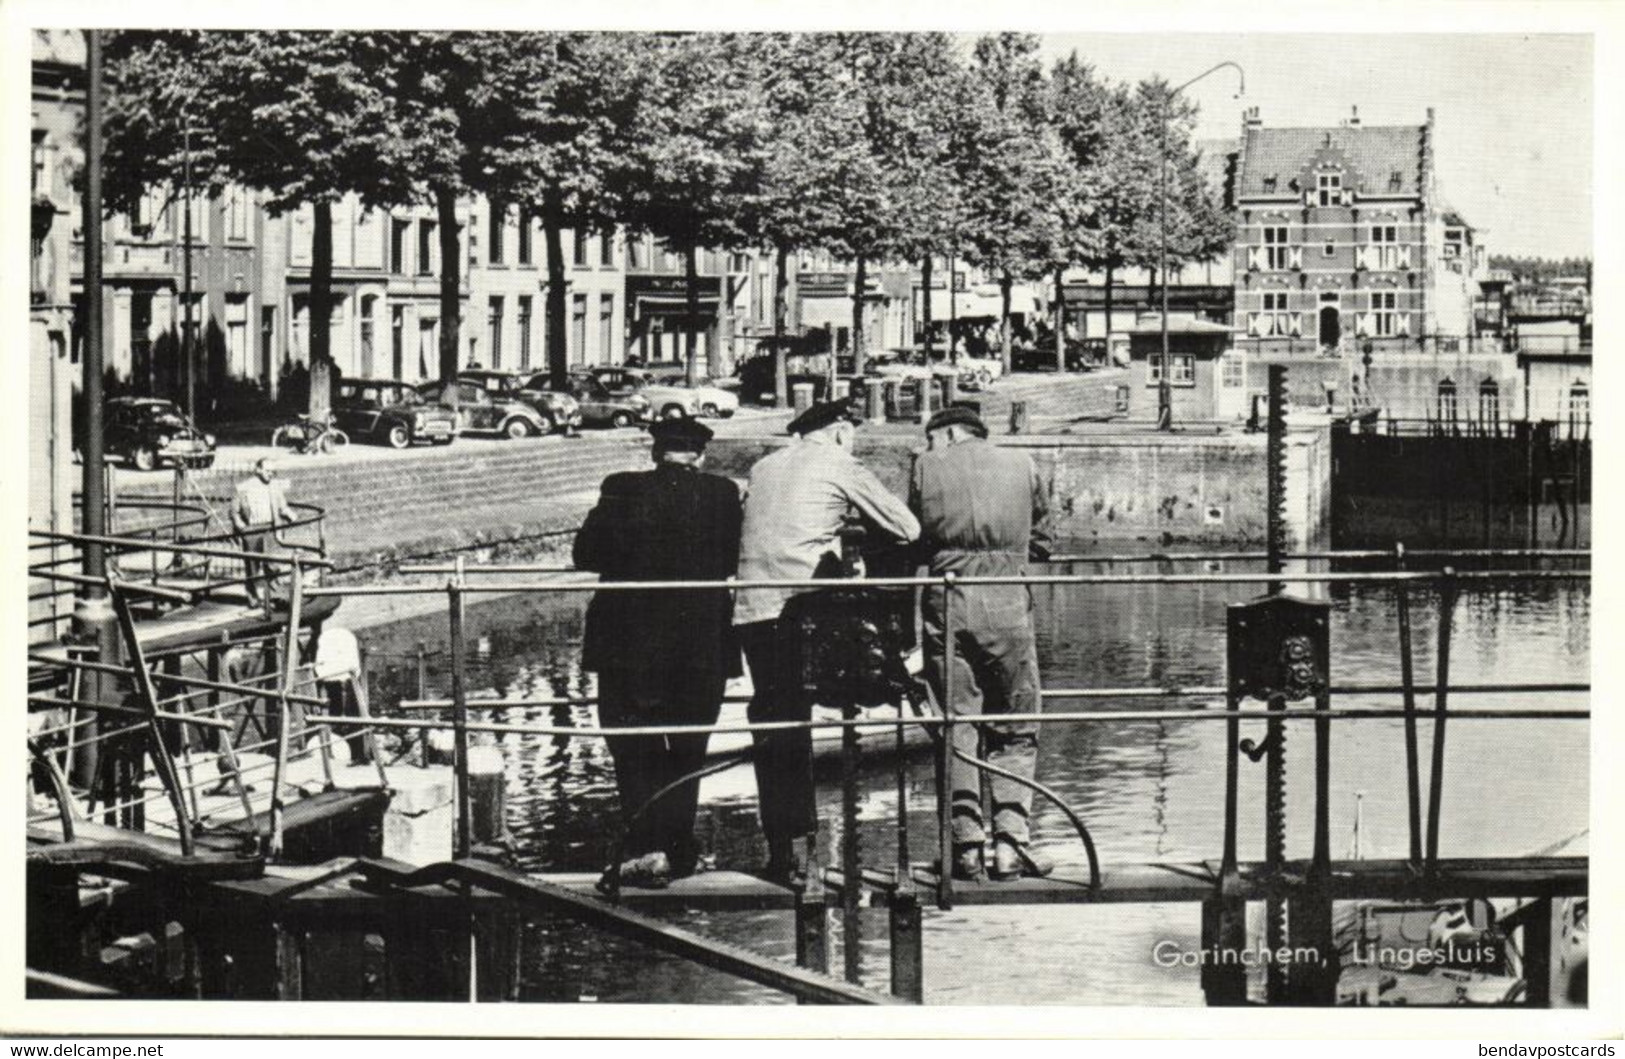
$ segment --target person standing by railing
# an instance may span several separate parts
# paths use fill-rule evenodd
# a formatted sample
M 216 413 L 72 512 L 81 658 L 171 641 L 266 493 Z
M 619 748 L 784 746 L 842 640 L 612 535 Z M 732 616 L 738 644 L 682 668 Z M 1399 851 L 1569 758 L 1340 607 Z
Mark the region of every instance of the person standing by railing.
M 237 484 L 231 510 L 231 520 L 241 551 L 264 555 L 268 550 L 268 546 L 278 526 L 294 522 L 294 516 L 286 496 L 286 488 L 279 482 L 269 459 L 262 457 L 254 464 L 254 476 Z M 269 599 L 268 585 L 263 574 L 268 565 L 258 559 L 244 559 L 247 594 L 250 606 L 260 606 Z
M 967 407 L 952 407 L 935 414 L 926 426 L 930 449 L 916 459 L 909 502 L 922 527 L 921 542 L 932 576 L 998 577 L 1025 576 L 1030 559 L 1046 560 L 1050 550 L 1047 491 L 1027 454 L 991 445 L 980 417 Z M 922 601 L 927 681 L 939 704 L 950 714 L 1038 713 L 1042 710 L 1031 598 L 1026 584 L 927 588 Z M 1030 787 L 989 774 L 995 849 L 994 878 L 1048 875 L 1053 866 L 1047 857 L 1029 848 Z M 954 754 L 949 763 L 954 877 L 972 881 L 983 877 L 985 840 L 981 770 Z M 1029 780 L 1036 774 L 1038 725 L 1030 723 L 954 725 L 954 749 Z M 945 609 L 951 603 L 954 633 L 950 652 L 946 634 Z M 948 667 L 952 666 L 952 699 L 947 694 Z
M 825 559 L 839 554 L 839 535 L 846 515 L 853 509 L 887 537 L 909 544 L 919 536 L 919 525 L 906 506 L 851 454 L 857 424 L 845 402 L 815 404 L 791 423 L 788 431 L 800 439 L 758 461 L 750 471 L 739 564 L 740 581 L 813 579 Z M 802 870 L 794 851 L 796 841 L 816 834 L 817 820 L 812 777 L 811 734 L 806 728 L 759 733 L 754 740 L 761 820 L 768 849 L 767 878 L 787 882 Z M 788 600 L 812 588 L 739 588 L 733 617 L 755 689 L 746 714 L 752 723 L 810 720 L 811 704 L 802 691 L 792 633 L 780 619 Z
M 574 538 L 574 566 L 599 573 L 601 582 L 694 580 L 722 582 L 734 574 L 738 558 L 742 512 L 738 487 L 729 479 L 699 471 L 712 430 L 691 418 L 657 420 L 652 426 L 654 470 L 611 474 L 602 482 L 600 499 Z M 727 679 L 742 672 L 731 623 L 732 602 L 727 588 L 683 590 L 614 590 L 597 592 L 588 607 L 583 648 L 583 668 L 598 674 L 599 721 L 607 728 L 665 725 L 711 725 L 717 721 Z M 655 888 L 694 872 L 699 853 L 693 834 L 699 783 L 689 783 L 644 808 L 658 791 L 704 765 L 707 733 L 608 737 L 626 833 L 618 876 L 623 884 Z

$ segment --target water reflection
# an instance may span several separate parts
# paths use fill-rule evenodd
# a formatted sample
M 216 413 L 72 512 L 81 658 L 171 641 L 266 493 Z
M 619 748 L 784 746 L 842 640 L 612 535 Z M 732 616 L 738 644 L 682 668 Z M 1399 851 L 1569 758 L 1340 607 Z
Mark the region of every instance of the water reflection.
M 966 909 L 926 915 L 927 999 L 935 1002 L 1200 1004 L 1194 972 L 1156 967 L 1148 953 L 1158 940 L 1197 945 L 1196 906 Z M 1077 808 L 1089 825 L 1103 863 L 1216 858 L 1220 850 L 1224 780 L 1221 724 L 1137 719 L 1122 723 L 1049 726 L 1044 732 L 1038 775 Z M 1222 685 L 1225 607 L 1258 593 L 1260 585 L 1063 586 L 1036 591 L 1045 684 L 1051 688 Z M 1449 727 L 1441 834 L 1442 856 L 1517 855 L 1546 847 L 1587 828 L 1588 726 L 1583 721 L 1456 722 Z M 601 740 L 509 734 L 496 738 L 508 762 L 508 813 L 522 867 L 533 870 L 600 869 L 617 811 L 611 763 Z M 1457 602 L 1451 657 L 1453 682 L 1582 682 L 1589 679 L 1589 584 L 1582 582 L 1538 582 L 1519 586 L 1471 586 Z M 545 920 L 534 923 L 524 993 L 547 1000 L 782 1001 L 783 997 L 630 945 Z M 490 637 L 489 656 L 469 659 L 470 686 L 488 695 L 589 697 L 595 683 L 578 660 L 584 596 L 497 599 L 468 609 L 469 638 Z M 1366 857 L 1405 856 L 1408 846 L 1402 725 L 1382 720 L 1334 726 L 1331 819 L 1334 857 L 1352 853 L 1356 794 L 1363 796 L 1361 848 Z M 1341 683 L 1399 683 L 1397 612 L 1392 587 L 1364 585 L 1332 591 L 1333 679 Z M 750 769 L 740 768 L 706 781 L 697 833 L 722 866 L 752 867 L 762 859 Z M 446 693 L 443 614 L 373 632 L 368 638 L 384 704 L 415 691 L 416 643 L 428 644 L 427 692 Z M 894 860 L 898 810 L 895 774 L 884 756 L 874 756 L 863 768 L 858 822 L 865 860 L 889 866 Z M 1313 742 L 1309 726 L 1288 726 L 1289 856 L 1308 856 L 1312 824 Z M 789 918 L 781 914 L 692 914 L 678 922 L 777 956 L 793 952 Z M 906 775 L 911 856 L 934 859 L 933 768 L 928 755 L 914 754 Z M 1435 668 L 1438 594 L 1413 587 L 1411 605 L 1416 679 L 1429 684 Z M 1032 831 L 1065 870 L 1083 871 L 1087 860 L 1064 814 L 1039 801 Z M 1262 856 L 1262 767 L 1242 762 L 1241 856 Z M 592 724 L 593 706 L 576 704 L 492 711 L 496 720 Z M 878 989 L 886 986 L 884 913 L 865 919 L 866 976 Z M 1049 709 L 1139 711 L 1193 701 L 1140 699 L 1051 701 Z M 839 833 L 839 786 L 829 774 L 820 785 L 820 815 Z M 1334 705 L 1399 706 L 1399 697 L 1345 696 Z M 1542 696 L 1539 705 L 1582 708 L 1587 695 Z M 1456 705 L 1523 705 L 1507 697 L 1457 697 Z M 1422 761 L 1429 761 L 1431 724 L 1420 725 Z M 1248 724 L 1242 734 L 1261 737 L 1262 725 Z M 1193 703 L 1222 711 L 1220 699 Z

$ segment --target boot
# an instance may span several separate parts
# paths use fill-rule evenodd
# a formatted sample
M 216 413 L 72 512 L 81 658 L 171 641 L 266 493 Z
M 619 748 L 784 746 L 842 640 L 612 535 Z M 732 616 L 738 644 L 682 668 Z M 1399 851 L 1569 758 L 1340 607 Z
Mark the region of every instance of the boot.
M 1024 877 L 1047 877 L 1055 867 L 1050 858 L 1027 845 L 1001 835 L 995 841 L 995 861 L 991 876 L 998 881 L 1009 881 Z
M 984 851 L 982 843 L 973 843 L 955 844 L 953 852 L 952 877 L 957 881 L 982 882 L 985 876 Z

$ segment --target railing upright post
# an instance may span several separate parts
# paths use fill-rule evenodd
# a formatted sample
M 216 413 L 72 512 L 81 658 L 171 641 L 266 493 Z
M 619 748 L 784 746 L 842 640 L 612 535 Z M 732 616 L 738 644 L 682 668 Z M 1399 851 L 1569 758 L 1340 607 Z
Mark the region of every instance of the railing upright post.
M 1419 753 L 1418 742 L 1408 585 L 1404 580 L 1395 583 L 1404 709 L 1406 714 L 1404 725 L 1407 780 L 1409 848 L 1411 863 L 1419 866 L 1423 858 Z M 1395 545 L 1396 569 L 1403 572 L 1406 566 L 1404 545 L 1401 541 Z
M 292 703 L 289 697 L 296 677 L 298 662 L 298 635 L 302 617 L 303 595 L 303 578 L 300 561 L 295 557 L 291 568 L 290 607 L 285 645 L 281 661 L 281 676 L 277 706 L 278 717 L 276 755 L 272 786 L 270 852 L 275 857 L 283 851 L 283 818 L 284 814 L 283 787 L 288 765 Z M 269 590 L 264 594 L 269 608 Z
M 957 577 L 952 571 L 943 575 L 943 673 L 942 678 L 943 700 L 939 705 L 942 711 L 941 739 L 938 760 L 938 836 L 939 842 L 938 907 L 946 911 L 953 905 L 952 776 L 954 726 L 953 719 L 955 647 L 956 634 L 953 607 L 954 589 Z
M 1445 756 L 1445 730 L 1447 715 L 1450 672 L 1450 645 L 1457 588 L 1454 569 L 1447 566 L 1443 571 L 1440 589 L 1434 723 L 1432 742 L 1426 859 L 1426 871 L 1430 876 L 1434 871 L 1438 856 L 1439 827 L 1441 814 Z
M 454 578 L 447 585 L 451 660 L 451 686 L 453 705 L 455 776 L 457 800 L 457 831 L 455 858 L 466 858 L 471 852 L 471 821 L 468 779 L 468 742 L 465 670 L 464 590 L 465 586 L 464 557 L 457 556 Z

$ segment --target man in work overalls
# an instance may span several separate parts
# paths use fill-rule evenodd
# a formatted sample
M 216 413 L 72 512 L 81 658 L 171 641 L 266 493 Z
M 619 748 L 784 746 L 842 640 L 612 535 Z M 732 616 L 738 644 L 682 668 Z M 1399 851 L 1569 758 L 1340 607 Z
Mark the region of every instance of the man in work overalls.
M 921 524 L 921 545 L 933 576 L 1018 576 L 1027 573 L 1029 559 L 1047 559 L 1050 546 L 1047 492 L 1030 458 L 1022 452 L 992 445 L 979 415 L 966 407 L 952 407 L 935 414 L 926 427 L 930 450 L 920 455 L 913 470 L 910 503 Z M 923 600 L 926 676 L 936 700 L 952 714 L 1040 713 L 1039 674 L 1029 588 L 1019 584 L 927 588 Z M 992 875 L 1000 880 L 1050 873 L 1050 859 L 1029 848 L 1030 788 L 988 773 L 995 847 Z M 983 771 L 954 755 L 949 760 L 954 876 L 971 881 L 983 877 L 985 832 L 981 791 Z M 954 749 L 1029 780 L 1035 775 L 1038 725 L 1027 722 L 954 725 Z M 954 631 L 951 648 L 945 636 L 945 604 L 951 605 Z

